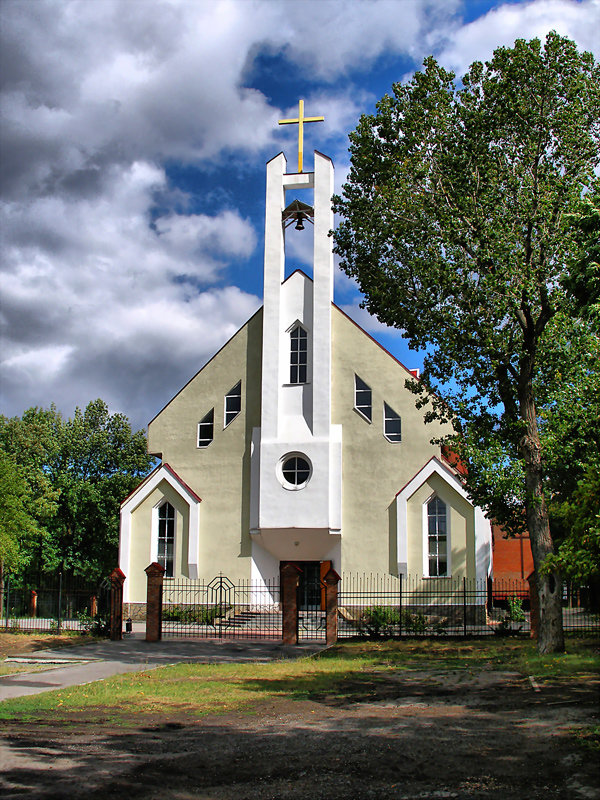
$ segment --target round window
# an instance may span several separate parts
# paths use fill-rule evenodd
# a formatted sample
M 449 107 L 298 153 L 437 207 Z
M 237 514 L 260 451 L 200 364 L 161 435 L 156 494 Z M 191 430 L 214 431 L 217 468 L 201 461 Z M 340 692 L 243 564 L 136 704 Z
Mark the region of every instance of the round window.
M 284 481 L 289 487 L 300 488 L 304 486 L 308 481 L 311 475 L 311 466 L 309 462 L 305 457 L 299 455 L 285 456 L 281 463 L 281 473 Z

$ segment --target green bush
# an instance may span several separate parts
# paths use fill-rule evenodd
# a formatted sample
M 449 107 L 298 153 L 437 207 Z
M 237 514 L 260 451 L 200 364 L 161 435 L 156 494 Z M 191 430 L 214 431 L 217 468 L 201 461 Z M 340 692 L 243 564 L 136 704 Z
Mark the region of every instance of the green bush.
M 357 624 L 359 634 L 374 638 L 388 637 L 402 633 L 413 634 L 424 634 L 431 628 L 427 617 L 422 611 L 412 612 L 388 606 L 369 606 L 363 610 Z M 438 628 L 445 627 L 443 623 L 439 623 Z
M 402 620 L 403 630 L 408 633 L 422 634 L 426 633 L 429 627 L 428 623 L 428 619 L 423 612 L 416 612 L 412 613 L 405 610 L 402 614 Z
M 523 608 L 523 600 L 518 597 L 515 596 L 507 598 L 508 610 L 508 620 L 516 622 L 523 622 L 526 618 Z
M 401 620 L 401 615 L 398 609 L 386 606 L 372 606 L 364 608 L 358 622 L 358 630 L 361 635 L 365 635 L 372 637 L 391 636 L 399 625 Z
M 84 633 L 91 634 L 96 636 L 107 637 L 110 635 L 110 614 L 96 614 L 94 617 L 87 612 L 80 612 L 77 616 L 80 630 Z
M 180 605 L 165 605 L 163 608 L 163 620 L 178 622 L 189 624 L 205 624 L 212 625 L 217 617 L 223 616 L 228 609 L 218 605 L 212 606 Z

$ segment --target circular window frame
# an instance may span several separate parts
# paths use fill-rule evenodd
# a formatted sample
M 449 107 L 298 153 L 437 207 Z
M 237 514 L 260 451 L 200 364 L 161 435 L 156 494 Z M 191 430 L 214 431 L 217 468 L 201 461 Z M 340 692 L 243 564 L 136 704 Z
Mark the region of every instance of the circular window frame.
M 299 491 L 306 487 L 312 478 L 313 470 L 312 462 L 307 456 L 306 454 L 299 452 L 289 452 L 280 458 L 277 467 L 277 477 L 283 488 L 289 491 Z M 302 483 L 294 484 L 288 481 L 284 474 L 285 465 L 293 458 L 301 459 L 307 464 L 309 471 L 308 477 Z

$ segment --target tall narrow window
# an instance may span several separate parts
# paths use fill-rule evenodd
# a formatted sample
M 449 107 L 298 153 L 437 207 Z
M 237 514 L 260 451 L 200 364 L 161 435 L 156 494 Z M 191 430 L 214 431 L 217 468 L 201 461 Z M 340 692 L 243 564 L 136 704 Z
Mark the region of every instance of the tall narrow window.
M 428 524 L 428 545 L 429 577 L 445 577 L 448 573 L 447 532 L 447 511 L 446 504 L 438 497 L 436 496 L 429 501 L 427 506 Z
M 295 384 L 307 383 L 308 347 L 308 336 L 306 331 L 298 324 L 290 333 L 290 346 L 291 350 L 290 357 L 290 383 Z
M 401 442 L 401 417 L 386 403 L 384 403 L 384 434 L 386 439 L 391 442 Z
M 225 397 L 225 428 L 237 417 L 241 410 L 241 380 L 231 389 Z
M 359 376 L 355 375 L 355 407 L 368 421 L 372 421 L 372 393 L 371 389 Z
M 214 408 L 198 423 L 198 447 L 203 448 L 208 447 L 213 440 L 214 436 Z
M 158 550 L 157 557 L 158 563 L 165 568 L 164 577 L 173 577 L 175 527 L 175 511 L 173 507 L 170 503 L 166 502 L 158 509 Z

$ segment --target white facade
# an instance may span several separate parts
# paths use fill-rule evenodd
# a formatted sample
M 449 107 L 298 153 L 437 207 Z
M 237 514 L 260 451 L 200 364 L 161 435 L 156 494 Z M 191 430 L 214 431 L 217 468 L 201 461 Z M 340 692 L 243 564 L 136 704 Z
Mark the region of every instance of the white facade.
M 261 410 L 261 426 L 253 431 L 251 531 L 256 560 L 265 566 L 271 556 L 277 572 L 283 551 L 290 553 L 289 543 L 299 541 L 297 533 L 302 532 L 301 543 L 292 546 L 302 560 L 322 560 L 333 550 L 339 552 L 339 537 L 342 525 L 342 427 L 331 423 L 332 381 L 331 306 L 333 299 L 333 256 L 329 234 L 333 226 L 331 199 L 333 192 L 333 165 L 327 157 L 315 152 L 315 172 L 287 175 L 285 156 L 281 154 L 267 164 Z M 302 188 L 314 192 L 314 234 L 313 279 L 297 271 L 285 282 L 285 230 L 282 222 L 287 190 Z M 305 380 L 290 380 L 291 334 L 299 326 L 306 335 L 307 352 Z M 299 488 L 285 479 L 282 469 L 287 459 L 303 458 L 310 467 L 309 480 Z

